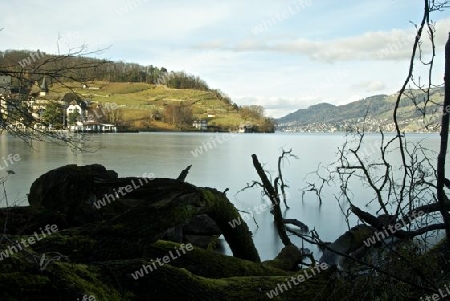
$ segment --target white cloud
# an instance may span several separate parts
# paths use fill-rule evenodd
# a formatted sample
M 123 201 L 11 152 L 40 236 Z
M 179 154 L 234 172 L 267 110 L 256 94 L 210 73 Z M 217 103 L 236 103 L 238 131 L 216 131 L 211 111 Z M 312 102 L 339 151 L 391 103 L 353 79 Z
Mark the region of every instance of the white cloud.
M 340 61 L 375 60 L 400 60 L 409 59 L 416 32 L 412 29 L 394 29 L 390 31 L 373 31 L 354 36 L 338 38 L 333 40 L 315 40 L 300 38 L 293 40 L 271 42 L 269 39 L 265 40 L 251 38 L 243 40 L 234 46 L 232 50 L 239 51 L 269 51 L 293 54 L 306 56 L 311 59 L 328 63 Z M 435 42 L 437 47 L 442 47 L 445 43 L 447 39 L 447 30 L 450 26 L 450 18 L 436 22 L 436 37 Z M 423 32 L 424 47 L 430 47 L 427 38 L 427 34 Z

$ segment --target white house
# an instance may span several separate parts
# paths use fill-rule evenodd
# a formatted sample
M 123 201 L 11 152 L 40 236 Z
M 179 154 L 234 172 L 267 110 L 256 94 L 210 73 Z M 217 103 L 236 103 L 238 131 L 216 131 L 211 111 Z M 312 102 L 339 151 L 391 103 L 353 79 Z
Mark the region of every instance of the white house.
M 70 114 L 77 113 L 81 116 L 84 117 L 84 113 L 85 113 L 81 106 L 74 100 L 69 104 L 69 105 L 66 110 L 67 116 L 70 116 Z

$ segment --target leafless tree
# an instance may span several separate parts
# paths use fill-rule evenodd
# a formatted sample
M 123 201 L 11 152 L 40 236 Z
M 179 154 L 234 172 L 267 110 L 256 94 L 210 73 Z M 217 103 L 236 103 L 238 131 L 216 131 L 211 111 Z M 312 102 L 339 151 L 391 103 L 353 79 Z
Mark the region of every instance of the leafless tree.
M 393 135 L 387 134 L 383 128 L 379 129 L 379 139 L 375 144 L 367 140 L 364 126 L 349 133 L 347 141 L 338 149 L 338 158 L 334 163 L 316 171 L 314 180 L 309 180 L 302 193 L 314 191 L 322 204 L 321 196 L 325 187 L 339 187 L 335 197 L 348 226 L 348 231 L 331 244 L 323 242 L 316 231 L 298 235 L 310 243 L 318 245 L 325 251 L 322 260 L 335 263 L 353 280 L 351 287 L 344 285 L 333 292 L 343 300 L 357 297 L 362 300 L 405 300 L 410 297 L 432 292 L 437 293 L 441 283 L 450 276 L 450 267 L 447 263 L 450 249 L 446 243 L 440 246 L 437 253 L 430 250 L 430 238 L 440 239 L 439 230 L 445 230 L 446 242 L 450 243 L 450 204 L 444 188 L 450 186 L 450 182 L 445 175 L 446 159 L 449 126 L 450 100 L 450 36 L 446 46 L 446 67 L 445 82 L 436 84 L 432 80 L 433 69 L 436 55 L 435 36 L 435 25 L 431 18 L 433 12 L 442 11 L 450 7 L 450 1 L 425 0 L 422 18 L 420 24 L 414 24 L 416 32 L 406 78 L 396 97 L 392 115 L 395 130 Z M 399 110 L 404 102 L 411 102 L 424 119 L 424 126 L 431 126 L 430 109 L 437 106 L 440 112 L 440 146 L 438 154 L 424 147 L 421 142 L 410 142 L 399 120 Z M 373 196 L 364 203 L 375 208 L 375 212 L 364 211 L 357 203 L 352 189 L 356 184 L 365 189 L 364 197 Z M 367 239 L 398 224 L 403 225 L 400 229 L 382 237 L 392 239 L 381 239 L 371 246 L 366 245 Z M 445 85 L 445 98 L 437 101 L 431 95 L 434 89 Z M 417 70 L 417 63 L 428 69 L 424 78 Z M 360 225 L 351 225 L 351 220 L 359 219 Z M 411 242 L 412 238 L 421 243 L 422 248 Z M 261 183 L 265 190 L 267 185 Z M 341 295 L 344 290 L 347 295 Z
M 31 82 L 36 79 L 46 79 L 47 83 L 57 83 L 64 87 L 69 91 L 74 92 L 73 87 L 73 83 L 79 83 L 80 87 L 84 83 L 91 80 L 85 76 L 85 71 L 94 69 L 103 64 L 107 64 L 107 61 L 79 61 L 78 58 L 100 53 L 104 49 L 88 52 L 85 44 L 79 47 L 69 49 L 68 53 L 55 55 L 45 55 L 39 52 L 33 54 L 33 61 L 29 60 L 30 64 L 22 64 L 14 60 L 3 59 L 0 65 L 0 77 L 5 80 L 0 81 L 0 132 L 6 132 L 13 136 L 18 137 L 32 146 L 34 141 L 49 141 L 69 146 L 74 151 L 78 151 L 87 150 L 85 143 L 88 139 L 88 135 L 73 135 L 63 131 L 58 131 L 49 129 L 49 125 L 43 121 L 39 121 L 40 125 L 36 126 L 37 120 L 32 116 L 28 100 L 31 99 L 29 90 Z M 15 86 L 11 91 L 11 84 Z M 69 81 L 72 85 L 68 85 Z

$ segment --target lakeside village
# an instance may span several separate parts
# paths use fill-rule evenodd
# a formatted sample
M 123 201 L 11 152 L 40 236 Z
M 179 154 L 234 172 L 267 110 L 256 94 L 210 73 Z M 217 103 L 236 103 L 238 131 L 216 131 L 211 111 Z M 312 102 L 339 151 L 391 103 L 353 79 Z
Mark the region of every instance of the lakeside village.
M 29 86 L 24 88 L 12 88 L 10 76 L 0 76 L 0 122 L 8 121 L 9 126 L 23 129 L 27 128 L 26 122 L 30 120 L 32 128 L 40 130 L 64 130 L 74 132 L 118 132 L 118 127 L 114 124 L 102 122 L 109 113 L 118 108 L 117 104 L 108 106 L 96 105 L 92 103 L 89 99 L 82 99 L 74 93 L 66 93 L 63 95 L 58 94 L 50 95 L 47 78 L 43 77 L 41 82 L 29 83 Z M 23 116 L 19 120 L 14 116 L 23 115 L 24 111 L 28 113 L 29 120 L 24 120 Z
M 47 78 L 44 76 L 40 82 L 29 83 L 29 86 L 25 88 L 12 88 L 12 81 L 10 76 L 0 76 L 0 122 L 8 121 L 8 126 L 23 129 L 29 128 L 30 124 L 24 124 L 31 121 L 31 127 L 38 130 L 53 131 L 67 131 L 77 133 L 105 133 L 128 132 L 138 132 L 118 123 L 115 117 L 115 110 L 126 106 L 113 103 L 100 104 L 87 99 L 81 99 L 78 94 L 70 92 L 63 95 L 56 93 L 49 93 Z M 207 120 L 194 120 L 192 126 L 194 130 L 201 131 L 209 131 L 214 130 L 214 126 L 208 125 Z M 246 123 L 239 126 L 238 132 L 243 133 L 250 133 L 254 131 L 252 124 Z M 90 90 L 97 90 L 100 88 L 83 85 L 79 88 Z M 24 121 L 23 112 L 28 112 L 30 118 Z M 18 120 L 13 116 L 23 116 Z

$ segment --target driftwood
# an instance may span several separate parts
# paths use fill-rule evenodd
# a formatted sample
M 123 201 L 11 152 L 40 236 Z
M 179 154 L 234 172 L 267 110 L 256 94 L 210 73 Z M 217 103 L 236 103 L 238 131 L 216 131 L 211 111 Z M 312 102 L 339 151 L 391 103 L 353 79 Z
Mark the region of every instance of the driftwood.
M 264 171 L 256 155 L 252 153 L 253 164 L 261 180 L 266 194 L 270 199 L 272 203 L 272 210 L 274 217 L 274 221 L 280 238 L 285 246 L 292 244 L 287 234 L 283 221 L 281 210 L 279 205 L 280 201 L 279 197 Z
M 300 228 L 302 232 L 307 232 L 309 231 L 309 227 L 307 225 L 300 221 L 296 219 L 283 219 L 283 223 L 286 224 L 291 224 L 296 226 Z

